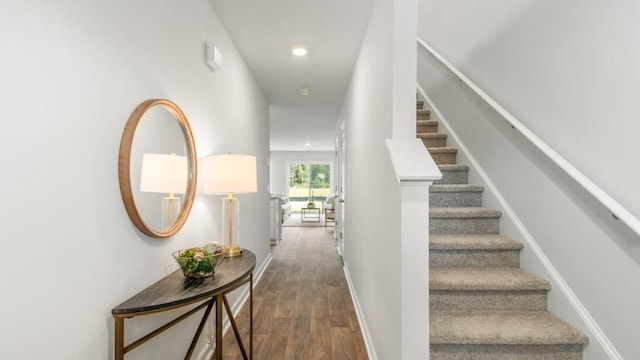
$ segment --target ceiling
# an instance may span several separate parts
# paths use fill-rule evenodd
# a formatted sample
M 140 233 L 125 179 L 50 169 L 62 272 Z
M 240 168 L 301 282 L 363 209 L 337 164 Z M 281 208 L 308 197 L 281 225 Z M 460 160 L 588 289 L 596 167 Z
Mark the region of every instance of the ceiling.
M 270 103 L 270 133 L 271 151 L 315 151 L 334 150 L 338 117 L 371 11 L 373 0 L 209 0 L 248 66 L 251 70 Z M 296 46 L 308 48 L 308 55 L 301 57 L 293 56 L 292 49 Z M 309 96 L 300 95 L 303 87 L 309 88 Z

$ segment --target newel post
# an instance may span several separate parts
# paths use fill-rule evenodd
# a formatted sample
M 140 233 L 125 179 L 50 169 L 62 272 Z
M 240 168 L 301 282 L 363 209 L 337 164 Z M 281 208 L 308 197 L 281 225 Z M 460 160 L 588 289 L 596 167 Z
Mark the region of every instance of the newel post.
M 405 360 L 414 359 L 429 359 L 429 188 L 433 181 L 441 179 L 442 175 L 420 139 L 408 140 L 394 140 L 388 139 L 386 143 L 397 177 L 401 194 L 401 230 L 400 235 L 401 257 L 401 272 L 400 276 L 401 288 L 400 300 L 401 312 L 401 359 Z

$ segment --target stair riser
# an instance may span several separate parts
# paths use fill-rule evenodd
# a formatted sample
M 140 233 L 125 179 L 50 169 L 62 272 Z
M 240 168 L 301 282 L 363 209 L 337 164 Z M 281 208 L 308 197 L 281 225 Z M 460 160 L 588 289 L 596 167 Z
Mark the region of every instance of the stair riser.
M 430 250 L 430 268 L 518 268 L 520 265 L 520 250 Z
M 531 345 L 529 346 L 517 345 L 439 345 L 432 344 L 430 348 L 430 360 L 536 360 L 582 360 L 582 345 Z
M 441 171 L 442 175 L 443 176 L 441 180 L 434 181 L 434 184 L 468 184 L 468 170 L 462 171 Z
M 425 147 L 445 147 L 446 145 L 446 138 L 421 138 L 422 142 L 424 143 Z
M 438 125 L 436 124 L 434 125 L 430 124 L 424 125 L 418 124 L 416 129 L 417 133 L 437 133 L 438 127 Z
M 482 192 L 430 192 L 429 203 L 431 207 L 482 207 Z
M 474 310 L 527 311 L 542 311 L 547 309 L 547 291 L 430 291 L 430 307 L 431 311 L 438 310 L 454 311 L 459 310 L 465 311 Z
M 499 218 L 430 218 L 429 223 L 430 234 L 498 234 L 499 228 Z
M 454 153 L 431 153 L 431 155 L 436 164 L 455 164 L 456 162 L 456 154 Z
M 424 105 L 424 101 L 417 101 L 416 104 L 416 110 L 420 110 L 423 109 Z
M 430 118 L 430 110 L 417 110 L 417 113 L 416 120 L 429 120 Z

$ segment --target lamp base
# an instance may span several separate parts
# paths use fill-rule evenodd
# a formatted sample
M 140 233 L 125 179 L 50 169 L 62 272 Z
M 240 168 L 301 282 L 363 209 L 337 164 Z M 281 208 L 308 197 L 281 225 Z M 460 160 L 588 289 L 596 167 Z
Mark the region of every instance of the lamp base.
M 164 231 L 173 225 L 178 217 L 179 213 L 181 209 L 181 197 L 175 197 L 174 194 L 171 194 L 167 197 L 162 197 L 162 202 L 161 229 Z
M 224 257 L 234 257 L 242 255 L 242 250 L 239 245 L 239 199 L 231 197 L 233 196 L 229 193 L 229 197 L 222 199 L 222 238 L 227 240 L 226 241 L 224 252 Z
M 234 246 L 230 246 L 232 247 L 226 247 L 224 251 L 224 257 L 230 258 L 228 257 L 234 257 L 241 256 L 242 254 L 242 250 L 240 247 Z

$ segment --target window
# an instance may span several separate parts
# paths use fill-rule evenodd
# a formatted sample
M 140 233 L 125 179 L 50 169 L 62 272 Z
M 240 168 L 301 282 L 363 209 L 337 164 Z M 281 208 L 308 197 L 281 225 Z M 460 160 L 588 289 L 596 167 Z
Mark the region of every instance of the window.
M 299 214 L 301 207 L 306 207 L 309 202 L 313 202 L 316 208 L 320 208 L 325 198 L 331 194 L 331 176 L 329 164 L 308 164 L 299 163 L 289 165 L 289 183 L 288 196 L 291 203 L 291 211 Z

